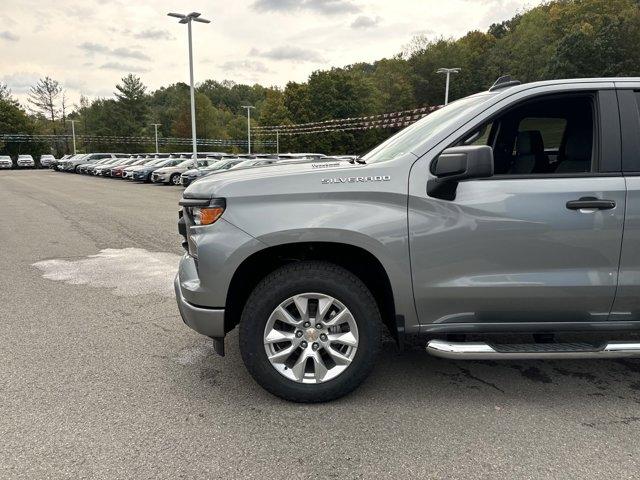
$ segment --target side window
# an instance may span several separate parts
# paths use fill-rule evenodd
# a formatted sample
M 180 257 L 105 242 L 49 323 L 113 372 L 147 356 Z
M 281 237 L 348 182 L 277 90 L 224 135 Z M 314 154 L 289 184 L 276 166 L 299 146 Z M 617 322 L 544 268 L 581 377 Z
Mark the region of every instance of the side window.
M 505 113 L 493 121 L 499 125 L 492 143 L 494 150 L 494 170 L 496 175 L 530 175 L 583 174 L 592 172 L 595 164 L 594 134 L 595 130 L 594 99 L 593 95 L 574 95 L 546 97 L 528 102 Z
M 519 132 L 524 131 L 538 130 L 540 132 L 545 147 L 545 151 L 559 151 L 563 139 L 567 124 L 567 118 L 551 118 L 529 117 L 521 120 L 519 127 Z
M 490 145 L 489 141 L 493 126 L 493 122 L 489 122 L 484 124 L 462 140 L 458 145 Z

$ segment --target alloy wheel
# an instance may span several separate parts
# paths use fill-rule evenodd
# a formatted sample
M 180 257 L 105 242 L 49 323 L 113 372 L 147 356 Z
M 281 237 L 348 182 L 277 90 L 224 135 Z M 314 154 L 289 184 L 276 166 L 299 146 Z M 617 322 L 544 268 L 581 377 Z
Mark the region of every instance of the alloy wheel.
M 346 370 L 353 360 L 357 350 L 359 339 L 356 321 L 347 307 L 335 298 L 321 293 L 303 293 L 289 298 L 276 307 L 266 323 L 263 340 L 267 357 L 272 366 L 283 376 L 298 383 L 315 384 L 325 382 L 335 378 Z

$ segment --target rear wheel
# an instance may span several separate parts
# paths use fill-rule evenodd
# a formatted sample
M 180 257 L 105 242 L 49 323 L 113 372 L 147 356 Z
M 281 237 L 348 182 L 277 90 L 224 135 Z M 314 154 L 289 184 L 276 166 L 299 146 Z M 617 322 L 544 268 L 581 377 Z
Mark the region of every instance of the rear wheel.
M 248 300 L 242 315 L 240 327 L 240 348 L 243 360 L 252 376 L 263 388 L 280 397 L 297 402 L 324 402 L 340 397 L 352 391 L 367 377 L 374 365 L 380 342 L 380 315 L 374 298 L 360 279 L 341 267 L 326 262 L 306 261 L 284 266 L 267 276 L 255 289 Z
M 171 175 L 170 180 L 170 184 L 176 186 L 180 184 L 180 174 L 176 173 L 176 174 Z

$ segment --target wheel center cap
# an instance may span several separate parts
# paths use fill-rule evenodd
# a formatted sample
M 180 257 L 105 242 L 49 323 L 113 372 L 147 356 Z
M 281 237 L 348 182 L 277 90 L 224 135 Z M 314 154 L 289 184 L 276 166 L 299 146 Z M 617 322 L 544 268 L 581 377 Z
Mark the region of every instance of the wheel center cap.
M 319 332 L 317 329 L 313 328 L 308 328 L 305 332 L 305 339 L 310 342 L 314 342 L 318 340 L 319 336 Z

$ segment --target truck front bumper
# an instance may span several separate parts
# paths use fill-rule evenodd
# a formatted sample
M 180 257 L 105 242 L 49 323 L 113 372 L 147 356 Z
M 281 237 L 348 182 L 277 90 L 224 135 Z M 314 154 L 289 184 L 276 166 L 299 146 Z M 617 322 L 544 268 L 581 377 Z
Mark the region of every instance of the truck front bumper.
M 196 306 L 188 302 L 183 296 L 179 275 L 174 279 L 174 284 L 178 308 L 184 323 L 198 333 L 211 337 L 214 341 L 215 352 L 224 357 L 224 338 L 225 334 L 224 319 L 225 312 L 224 308 L 209 308 Z

